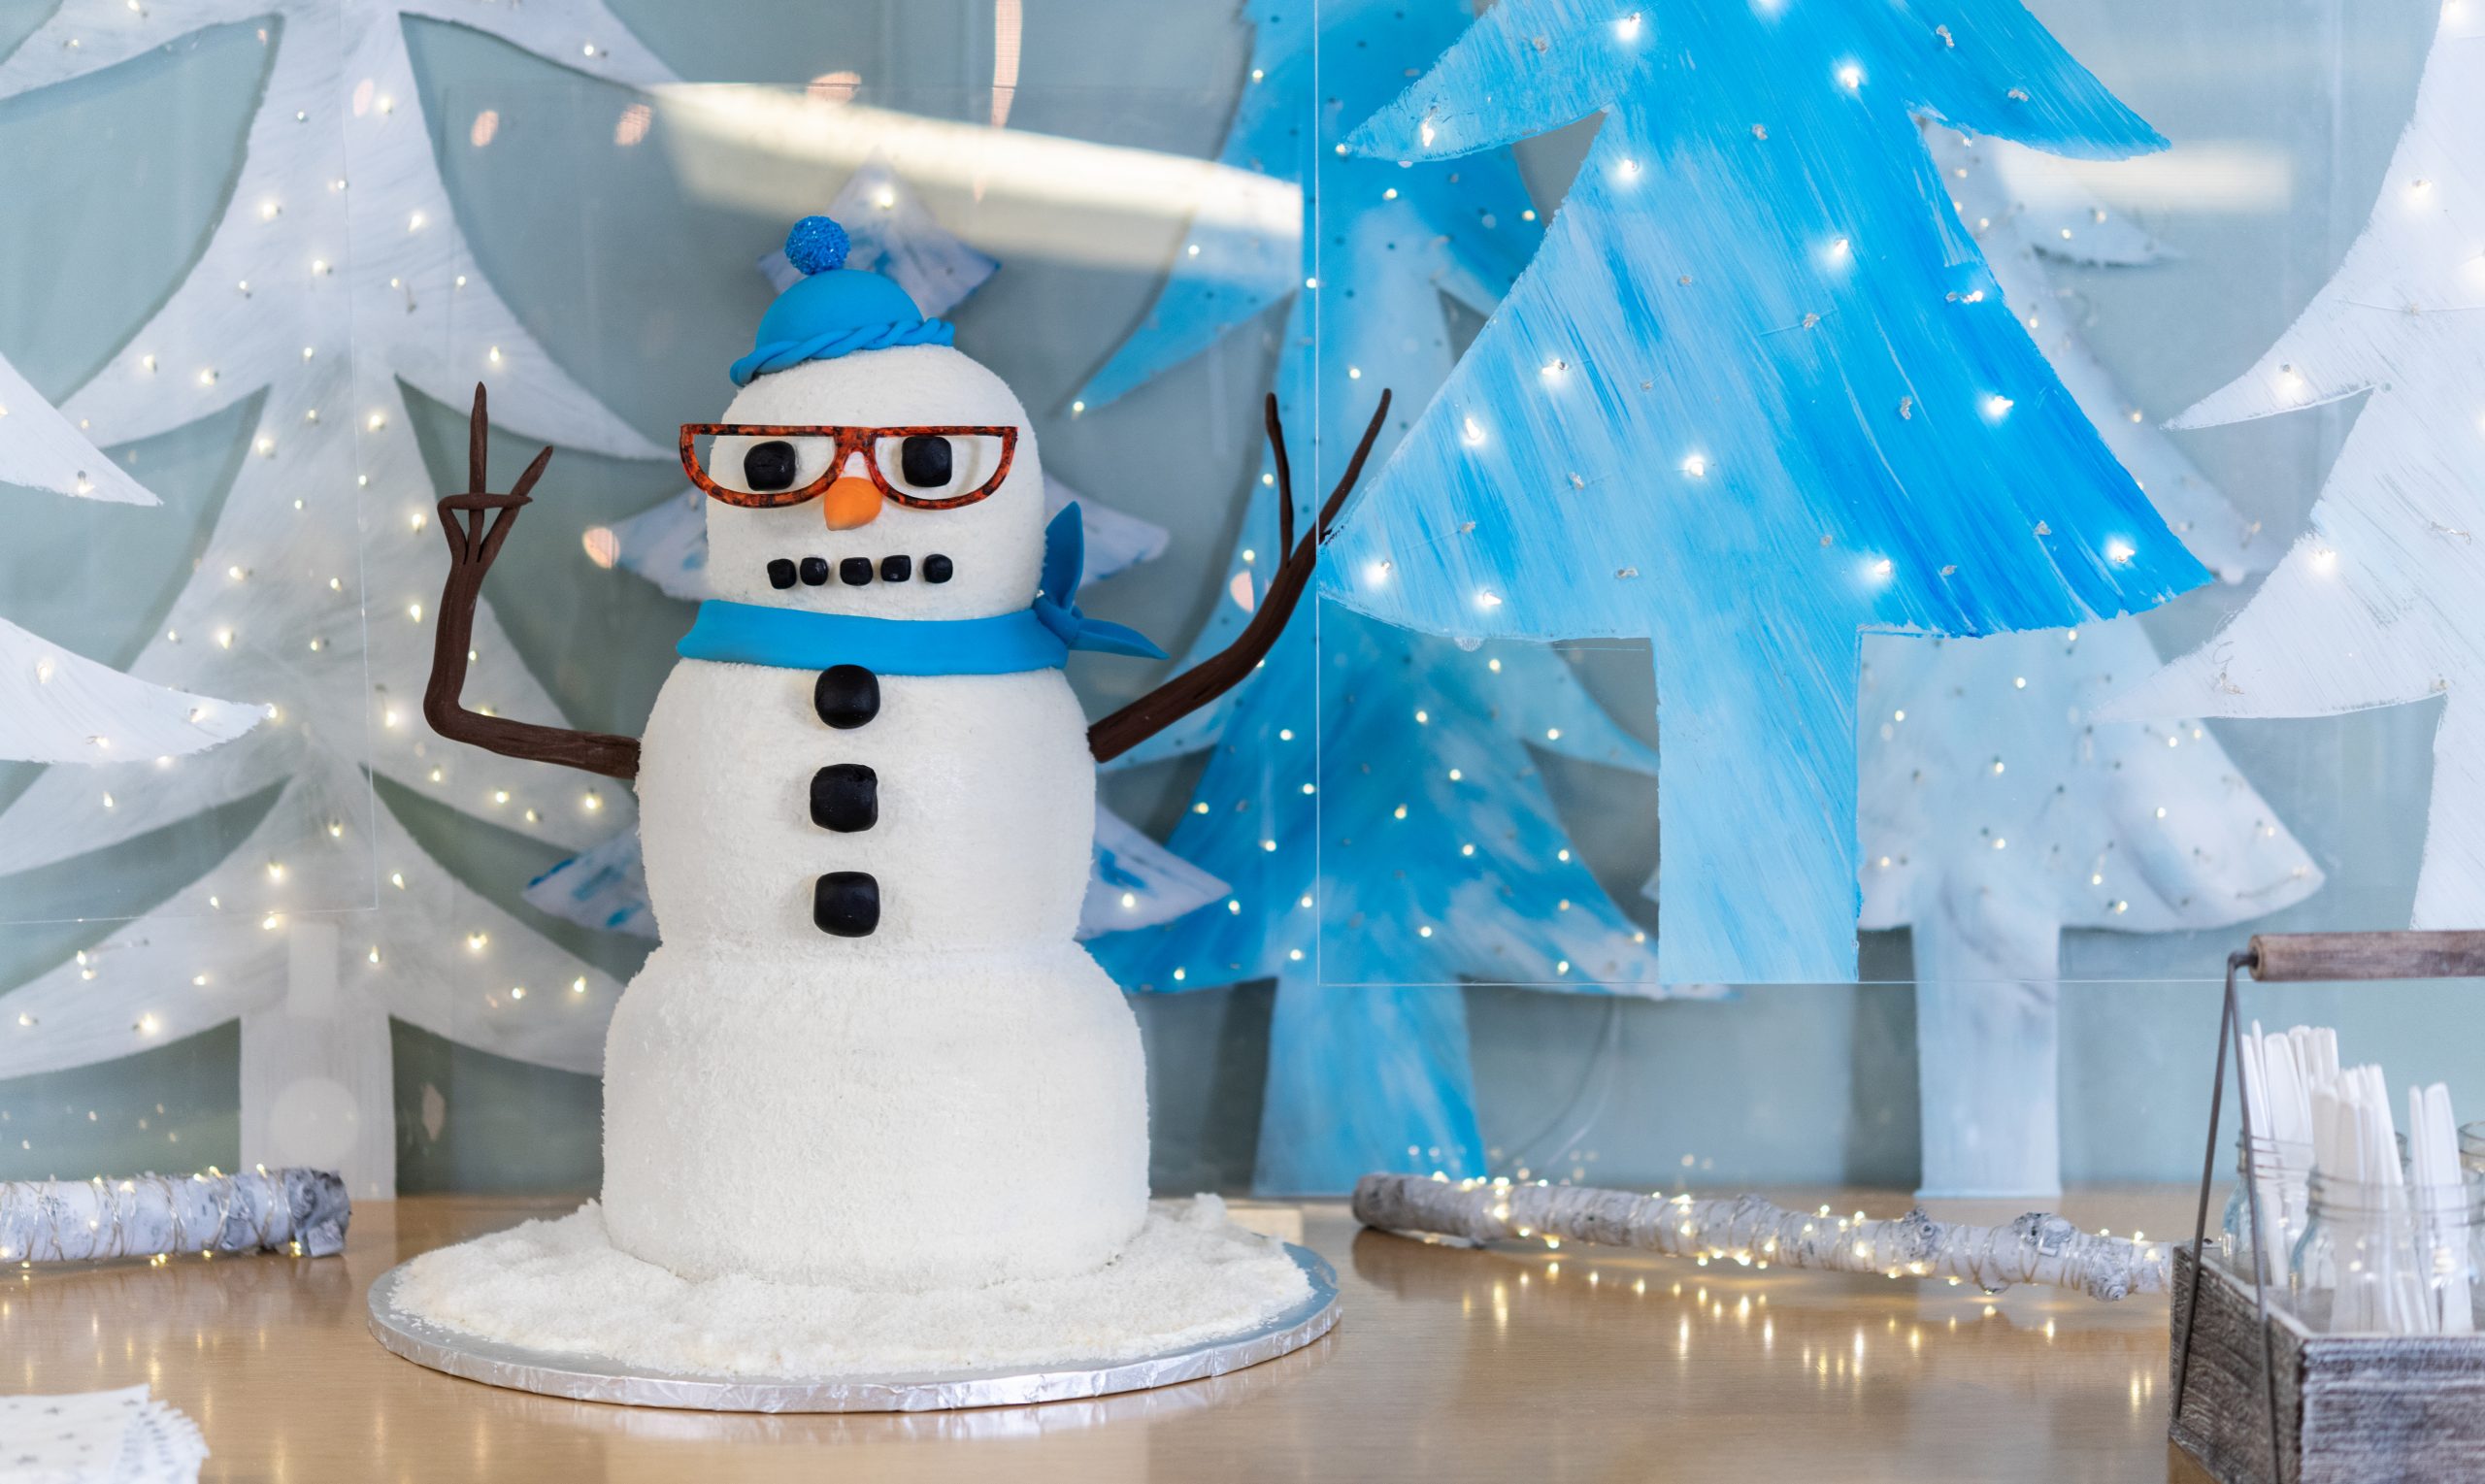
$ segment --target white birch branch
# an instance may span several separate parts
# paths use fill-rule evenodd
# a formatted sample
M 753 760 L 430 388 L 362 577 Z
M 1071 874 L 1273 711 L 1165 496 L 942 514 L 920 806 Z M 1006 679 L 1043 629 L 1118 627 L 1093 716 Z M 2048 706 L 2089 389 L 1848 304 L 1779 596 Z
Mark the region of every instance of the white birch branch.
M 1588 1187 L 1462 1181 L 1400 1174 L 1369 1174 L 1357 1183 L 1352 1209 L 1364 1225 L 1391 1232 L 1445 1235 L 1474 1241 L 1544 1238 L 1638 1249 L 1703 1260 L 1723 1258 L 1761 1269 L 1771 1265 L 1972 1283 L 1990 1293 L 2020 1283 L 2069 1288 L 2104 1302 L 2170 1289 L 2170 1244 L 2086 1234 L 2056 1213 L 2031 1212 L 1995 1227 L 1937 1221 L 1919 1207 L 1896 1219 L 1866 1219 L 1788 1210 L 1753 1194 L 1725 1198 L 1665 1197 Z
M 334 1172 L 304 1169 L 262 1170 L 241 1174 L 145 1175 L 116 1179 L 0 1182 L 0 1263 L 84 1261 L 200 1252 L 287 1251 L 297 1256 L 330 1256 L 342 1251 L 350 1212 L 343 1183 Z

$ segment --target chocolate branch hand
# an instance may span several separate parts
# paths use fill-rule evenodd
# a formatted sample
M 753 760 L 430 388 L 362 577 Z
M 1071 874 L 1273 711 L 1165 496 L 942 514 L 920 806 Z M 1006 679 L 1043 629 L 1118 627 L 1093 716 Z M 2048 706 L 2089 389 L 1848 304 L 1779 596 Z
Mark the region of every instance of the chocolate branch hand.
M 488 427 L 485 390 L 479 382 L 470 418 L 470 475 L 468 491 L 444 498 L 437 505 L 452 561 L 438 616 L 433 662 L 423 705 L 425 718 L 438 735 L 514 757 L 558 764 L 623 779 L 636 777 L 641 743 L 636 739 L 515 721 L 466 710 L 460 701 L 472 638 L 475 610 L 484 578 L 552 455 L 548 445 L 536 456 L 508 495 L 485 490 Z
M 1385 389 L 1344 473 L 1321 506 L 1311 531 L 1295 541 L 1291 475 L 1276 398 L 1270 394 L 1266 404 L 1266 427 L 1274 457 L 1278 496 L 1280 546 L 1284 556 L 1243 631 L 1231 645 L 1089 727 L 1090 750 L 1100 764 L 1119 755 L 1212 701 L 1248 676 L 1275 644 L 1315 572 L 1319 549 L 1329 540 L 1334 522 L 1356 483 L 1386 418 L 1392 395 Z

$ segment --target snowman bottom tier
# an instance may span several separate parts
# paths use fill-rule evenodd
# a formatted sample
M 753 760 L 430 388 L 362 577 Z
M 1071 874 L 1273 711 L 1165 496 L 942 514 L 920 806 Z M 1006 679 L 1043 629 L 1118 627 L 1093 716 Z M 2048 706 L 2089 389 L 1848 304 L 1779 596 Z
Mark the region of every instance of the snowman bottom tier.
M 680 1375 L 819 1379 L 936 1374 L 1109 1362 L 1160 1354 L 1260 1327 L 1312 1297 L 1310 1282 L 1280 1242 L 1232 1224 L 1216 1197 L 1153 1204 L 1139 1232 L 1112 1263 L 1089 1273 L 901 1294 L 859 1291 L 832 1284 L 784 1284 L 745 1276 L 690 1280 L 615 1249 L 598 1204 L 425 1254 L 405 1265 L 393 1295 L 394 1311 L 432 1332 L 558 1356 L 582 1357 Z
M 1119 990 L 1081 947 L 1065 942 L 1017 950 L 890 954 L 777 953 L 669 943 L 657 948 L 620 1001 L 607 1039 L 603 1226 L 617 1251 L 692 1280 L 738 1276 L 863 1292 L 944 1291 L 1091 1273 L 1116 1259 L 1139 1232 L 1148 1207 L 1145 1072 L 1136 1022 Z

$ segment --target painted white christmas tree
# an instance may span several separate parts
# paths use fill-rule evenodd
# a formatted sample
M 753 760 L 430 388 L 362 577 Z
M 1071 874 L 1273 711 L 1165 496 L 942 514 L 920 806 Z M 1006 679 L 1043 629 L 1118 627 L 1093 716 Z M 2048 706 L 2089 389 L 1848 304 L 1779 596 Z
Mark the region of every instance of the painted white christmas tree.
M 2067 927 L 2155 933 L 2226 925 L 2299 902 L 2321 885 L 2323 874 L 2200 725 L 2100 724 L 2093 713 L 2112 689 L 2153 670 L 2159 658 L 2136 620 L 2125 621 L 1953 642 L 1869 635 L 1860 690 L 1859 800 L 1864 928 L 1909 927 L 1914 955 L 1924 1192 L 1929 1195 L 2039 1196 L 2059 1191 L 2057 979 L 2061 932 Z M 2138 266 L 2166 256 L 2148 233 L 2094 197 L 2056 160 L 2004 142 L 1932 125 L 1926 138 L 1965 225 L 1976 236 L 2007 303 L 2089 419 L 2198 557 L 2232 581 L 2255 567 L 2255 528 L 2152 422 L 2135 412 L 2084 342 L 2042 259 Z
M 1860 741 L 1863 926 L 1910 928 L 1915 963 L 1925 1192 L 1942 1195 L 2040 1195 L 2059 1189 L 2055 1025 L 2060 940 L 2065 927 L 2165 933 L 2245 921 L 2300 901 L 2323 884 L 2320 871 L 2202 726 L 2098 721 L 2102 700 L 2157 662 L 2144 634 L 2129 621 L 1974 640 L 1868 640 L 1860 696 L 1867 728 Z
M 130 759 L 153 760 L 192 754 L 244 734 L 264 718 L 261 707 L 192 694 L 131 677 L 0 618 L 0 760 L 93 765 Z M 157 506 L 157 498 L 109 459 L 0 356 L 0 483 L 116 503 Z
M 2312 304 L 2252 369 L 2177 418 L 2175 427 L 2203 427 L 2272 415 L 2362 395 L 2364 402 L 2302 534 L 2247 605 L 2213 638 L 2115 702 L 2113 714 L 2139 717 L 2195 711 L 2220 717 L 2308 717 L 2440 699 L 2432 791 L 2412 927 L 2470 928 L 2485 920 L 2485 555 L 2476 535 L 2485 525 L 2485 7 L 2445 4 L 2409 122 L 2397 147 L 2367 227 Z
M 356 1195 L 394 1186 L 388 1017 L 505 1055 L 592 1072 L 617 987 L 447 875 L 374 800 L 365 769 L 517 832 L 577 848 L 630 815 L 628 792 L 430 740 L 418 710 L 444 558 L 405 389 L 459 407 L 485 380 L 502 423 L 520 436 L 627 458 L 662 456 L 554 364 L 482 278 L 449 214 L 406 47 L 406 25 L 423 18 L 474 26 L 547 60 L 634 85 L 668 81 L 668 72 L 595 0 L 474 5 L 457 0 L 215 0 L 161 10 L 112 0 L 68 0 L 0 66 L 0 97 L 82 78 L 212 24 L 249 23 L 274 53 L 223 218 L 170 299 L 63 408 L 108 443 L 147 438 L 258 396 L 258 427 L 194 577 L 131 672 L 142 678 L 269 700 L 276 709 L 257 737 L 171 766 L 50 772 L 0 815 L 0 873 L 56 862 L 273 788 L 276 800 L 242 845 L 160 907 L 0 1000 L 13 1025 L 0 1041 L 0 1077 L 108 1060 L 240 1017 L 243 1159 L 342 1166 Z M 551 719 L 558 711 L 486 610 L 478 615 L 471 699 L 512 715 Z

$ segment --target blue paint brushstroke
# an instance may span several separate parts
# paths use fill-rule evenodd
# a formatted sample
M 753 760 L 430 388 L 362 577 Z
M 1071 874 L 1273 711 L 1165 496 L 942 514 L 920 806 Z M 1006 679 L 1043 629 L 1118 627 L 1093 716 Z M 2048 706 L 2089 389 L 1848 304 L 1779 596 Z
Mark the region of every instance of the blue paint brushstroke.
M 530 881 L 522 893 L 523 899 L 540 909 L 580 925 L 649 940 L 658 937 L 649 902 L 639 834 L 635 826 L 560 862 Z
M 1587 993 L 1657 993 L 1652 943 L 1612 903 L 1569 845 L 1532 749 L 1647 772 L 1656 760 L 1605 714 L 1552 648 L 1517 642 L 1472 651 L 1324 604 L 1316 641 L 1304 621 L 1291 625 L 1236 709 L 1168 846 L 1229 883 L 1224 898 L 1155 930 L 1099 937 L 1088 948 L 1127 990 L 1166 994 L 1273 978 L 1278 985 L 1254 1189 L 1266 1195 L 1337 1193 L 1375 1169 L 1487 1172 L 1475 1124 L 1460 984 L 1482 981 Z
M 1503 0 L 1348 144 L 1359 156 L 1422 165 L 1505 146 L 1604 110 L 1600 132 L 1540 252 L 1347 520 L 1322 570 L 1323 590 L 1374 615 L 1445 634 L 1479 637 L 1648 636 L 1654 643 L 1662 739 L 1664 978 L 1668 981 L 1834 981 L 1853 976 L 1857 908 L 1855 697 L 1863 631 L 1971 635 L 2077 623 L 2148 608 L 2207 579 L 2106 449 L 2013 318 L 1974 243 L 1954 218 L 1912 118 L 1919 112 L 2057 152 L 2119 157 L 2165 143 L 2074 62 L 2014 0 L 1679 0 L 1640 10 L 1580 0 Z
M 1463 991 L 1456 985 L 1387 987 L 1281 983 L 1270 1028 L 1272 1049 L 1254 1172 L 1254 1188 L 1265 1192 L 1326 1193 L 1351 1187 L 1344 1171 L 1482 1171 L 1487 1164 L 1477 1129 Z M 1294 1048 L 1318 1047 L 1321 1055 L 1275 1056 L 1278 1043 Z
M 1375 1169 L 1484 1174 L 1460 983 L 1485 980 L 1584 991 L 1653 988 L 1649 944 L 1572 855 L 1530 748 L 1652 773 L 1655 757 L 1602 711 L 1549 646 L 1511 643 L 1474 651 L 1316 603 L 1298 615 L 1251 680 L 1133 754 L 1132 762 L 1215 748 L 1170 847 L 1229 881 L 1228 897 L 1159 930 L 1097 939 L 1089 947 L 1127 989 L 1161 994 L 1273 978 L 1278 983 L 1254 1188 L 1268 1194 L 1335 1193 Z M 1383 385 L 1395 388 L 1401 411 L 1383 448 L 1454 362 L 1443 297 L 1485 311 L 1508 286 L 1539 240 L 1528 196 L 1508 154 L 1416 171 L 1335 152 L 1343 131 L 1456 36 L 1472 16 L 1460 0 L 1321 5 L 1315 57 L 1310 6 L 1253 3 L 1254 67 L 1221 160 L 1309 183 L 1300 257 L 1272 272 L 1265 251 L 1183 254 L 1143 324 L 1081 391 L 1090 414 L 1290 297 L 1276 384 L 1297 460 L 1299 526 L 1342 469 Z M 1276 495 L 1260 482 L 1225 574 L 1255 594 L 1277 547 Z M 1190 646 L 1193 659 L 1224 647 L 1249 613 L 1228 599 Z M 1336 294 L 1302 292 L 1307 278 L 1342 284 Z

